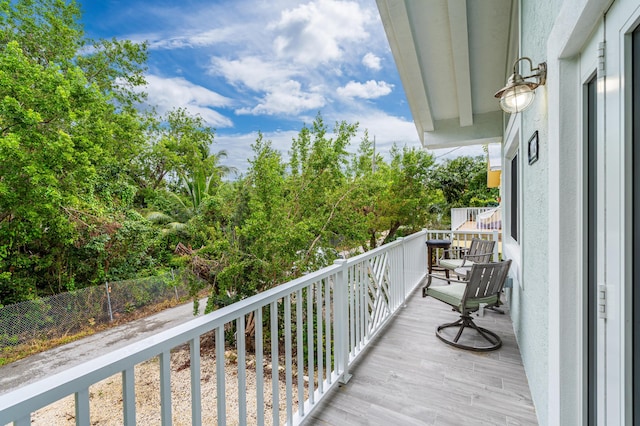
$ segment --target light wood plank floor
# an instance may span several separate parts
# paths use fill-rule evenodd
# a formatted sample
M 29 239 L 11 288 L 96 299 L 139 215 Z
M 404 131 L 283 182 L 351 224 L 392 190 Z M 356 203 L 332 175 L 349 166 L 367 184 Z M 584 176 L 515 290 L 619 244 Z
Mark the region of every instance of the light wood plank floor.
M 444 304 L 429 297 L 423 299 L 419 290 L 408 300 L 407 306 L 372 344 L 368 351 L 351 370 L 353 376 L 349 383 L 334 389 L 308 419 L 308 425 L 537 425 L 537 420 L 526 377 L 508 313 L 504 316 L 487 310 L 483 317 L 475 319 L 477 323 L 495 332 L 502 338 L 503 346 L 497 351 L 483 353 L 461 350 L 445 344 L 435 336 L 436 326 L 442 323 L 455 321 L 458 314 Z

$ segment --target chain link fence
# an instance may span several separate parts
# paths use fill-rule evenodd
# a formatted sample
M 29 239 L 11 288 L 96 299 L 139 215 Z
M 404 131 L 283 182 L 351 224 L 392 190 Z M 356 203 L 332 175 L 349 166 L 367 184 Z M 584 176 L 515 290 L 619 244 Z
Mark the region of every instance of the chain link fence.
M 163 275 L 133 280 L 114 282 L 60 294 L 36 300 L 0 307 L 0 349 L 27 343 L 37 339 L 53 339 L 77 332 L 90 326 L 111 322 L 121 316 L 132 313 L 139 308 L 173 299 L 177 300 L 189 294 L 189 285 L 180 279 L 175 279 L 173 273 Z

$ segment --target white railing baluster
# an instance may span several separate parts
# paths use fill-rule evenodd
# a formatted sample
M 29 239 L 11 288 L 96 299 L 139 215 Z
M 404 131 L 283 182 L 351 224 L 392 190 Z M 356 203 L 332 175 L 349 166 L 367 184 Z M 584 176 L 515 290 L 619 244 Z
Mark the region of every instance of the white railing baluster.
M 161 419 L 162 426 L 170 426 L 172 423 L 171 390 L 171 385 L 170 381 L 171 377 L 171 356 L 169 350 L 165 350 L 160 355 L 160 397 Z
M 315 382 L 314 378 L 315 376 L 314 353 L 315 349 L 314 345 L 313 312 L 313 295 L 314 287 L 313 283 L 307 288 L 306 296 L 307 302 L 307 354 L 308 360 L 307 360 L 308 390 L 309 402 L 312 406 L 315 402 Z
M 216 383 L 217 405 L 217 422 L 219 426 L 223 426 L 226 425 L 226 397 L 225 374 L 225 346 L 224 325 L 220 325 L 215 331 L 216 368 Z
M 355 319 L 355 298 L 356 294 L 355 289 L 356 281 L 355 272 L 355 268 L 352 266 L 348 268 L 348 275 L 346 283 L 348 287 L 348 296 L 349 312 L 348 316 L 349 328 L 349 354 L 352 355 L 355 350 L 355 332 L 356 328 Z
M 246 396 L 246 337 L 245 316 L 243 315 L 236 320 L 236 326 L 237 336 L 236 340 L 237 360 L 238 402 L 238 421 L 240 425 L 246 425 L 247 412 L 246 403 L 247 405 Z
M 264 411 L 265 406 L 264 401 L 264 372 L 263 365 L 264 361 L 263 324 L 263 317 L 262 308 L 260 308 L 255 311 L 255 352 L 256 384 L 256 401 L 257 425 L 263 425 L 265 420 Z
M 320 395 L 324 393 L 324 381 L 323 358 L 323 304 L 322 291 L 324 280 L 320 279 L 317 283 L 316 292 L 316 314 L 317 322 L 316 326 L 317 330 L 317 347 L 318 369 L 318 387 Z
M 360 317 L 360 304 L 361 298 L 360 294 L 361 272 L 361 268 L 359 263 L 353 264 L 354 272 L 354 281 L 353 285 L 354 291 L 353 295 L 354 303 L 354 335 L 355 339 L 354 344 L 354 356 L 360 349 L 360 344 L 362 340 L 362 337 L 360 332 L 361 328 Z
M 190 359 L 190 370 L 192 410 L 192 426 L 200 426 L 202 423 L 201 406 L 201 387 L 200 348 L 200 337 L 198 336 L 189 341 Z
M 296 293 L 296 336 L 297 372 L 298 378 L 297 382 L 298 392 L 298 413 L 300 417 L 304 417 L 305 413 L 304 410 L 304 404 L 305 400 L 304 395 L 304 345 L 303 334 L 304 326 L 302 313 L 304 301 L 301 288 Z
M 291 299 L 290 295 L 286 295 L 284 299 L 284 314 L 285 352 L 286 400 L 286 407 L 287 423 L 288 425 L 292 424 L 293 413 L 292 410 L 292 346 L 291 319 Z
M 123 420 L 125 426 L 135 426 L 136 422 L 135 384 L 135 376 L 134 367 L 126 368 L 122 373 L 123 399 Z
M 331 287 L 332 296 L 331 325 L 332 323 L 331 332 L 333 336 L 333 344 L 330 346 L 333 351 L 333 363 L 331 371 L 336 374 L 340 374 L 340 353 L 338 349 L 340 346 L 340 333 L 338 330 L 340 324 L 342 324 L 340 317 L 339 306 L 340 281 L 339 280 L 340 270 L 333 276 L 333 284 Z
M 346 260 L 337 260 L 334 262 L 342 267 L 337 273 L 334 290 L 334 304 L 335 308 L 334 313 L 334 322 L 336 325 L 336 331 L 335 335 L 336 343 L 335 347 L 336 369 L 337 373 L 341 375 L 341 383 L 346 384 L 350 378 L 348 362 L 349 362 L 349 342 L 348 333 L 349 329 L 346 325 L 348 321 L 348 296 L 349 298 L 348 268 Z
M 357 334 L 358 342 L 358 351 L 362 350 L 366 337 L 366 330 L 365 325 L 366 317 L 365 313 L 366 307 L 366 294 L 365 290 L 368 286 L 367 281 L 367 271 L 364 264 L 365 260 L 358 263 L 359 271 L 359 275 L 357 301 L 359 306 L 357 310 L 358 318 L 358 336 Z
M 325 284 L 325 304 L 324 308 L 325 318 L 326 349 L 325 350 L 326 372 L 326 380 L 328 384 L 332 384 L 332 379 L 331 375 L 332 371 L 331 364 L 331 357 L 332 353 L 331 351 L 332 337 L 331 326 L 332 328 L 331 315 L 331 284 L 332 278 L 327 278 Z
M 360 317 L 360 334 L 359 338 L 360 342 L 360 351 L 364 348 L 365 343 L 367 340 L 367 331 L 366 327 L 367 319 L 367 300 L 368 278 L 368 260 L 363 260 L 360 264 L 361 273 L 359 289 L 360 311 L 359 309 Z
M 364 330 L 366 339 L 370 339 L 371 335 L 371 331 L 372 318 L 374 314 L 374 300 L 371 298 L 375 296 L 374 280 L 376 279 L 374 270 L 371 266 L 372 261 L 374 264 L 376 259 L 374 256 L 373 260 L 368 261 L 368 274 L 366 277 L 366 283 L 365 292 L 366 302 L 364 314 L 365 314 L 365 328 Z
M 85 388 L 75 393 L 75 418 L 77 426 L 90 425 L 89 389 Z
M 272 421 L 273 425 L 280 425 L 279 418 L 279 346 L 278 341 L 279 337 L 278 328 L 278 311 L 277 300 L 270 303 L 270 321 L 271 331 L 270 335 L 271 343 L 271 358 L 272 380 Z

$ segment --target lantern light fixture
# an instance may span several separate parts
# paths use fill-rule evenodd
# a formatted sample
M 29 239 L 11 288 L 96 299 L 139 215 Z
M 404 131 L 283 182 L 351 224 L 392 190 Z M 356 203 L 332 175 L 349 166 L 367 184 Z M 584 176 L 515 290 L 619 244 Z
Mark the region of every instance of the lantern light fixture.
M 546 83 L 546 73 L 547 69 L 546 62 L 541 62 L 538 66 L 534 68 L 531 59 L 527 57 L 521 57 L 514 62 L 512 75 L 508 78 L 507 85 L 495 93 L 495 97 L 500 99 L 500 106 L 503 111 L 512 114 L 523 111 L 531 105 L 535 96 L 535 88 Z M 520 61 L 525 61 L 529 62 L 529 67 L 532 74 L 524 77 L 518 72 L 518 65 Z M 526 81 L 531 78 L 535 78 L 537 81 Z

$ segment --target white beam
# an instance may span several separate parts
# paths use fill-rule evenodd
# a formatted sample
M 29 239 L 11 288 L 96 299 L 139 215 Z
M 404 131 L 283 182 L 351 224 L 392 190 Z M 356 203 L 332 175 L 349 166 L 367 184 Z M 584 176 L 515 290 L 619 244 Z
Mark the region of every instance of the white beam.
M 454 65 L 458 107 L 459 119 L 459 125 L 462 127 L 473 125 L 473 116 L 470 74 L 469 55 L 468 29 L 466 0 L 448 0 L 448 10 L 452 55 Z
M 378 8 L 402 82 L 418 133 L 421 139 L 424 131 L 434 131 L 434 122 L 417 54 L 417 48 L 412 33 L 408 14 L 404 0 L 377 0 Z

